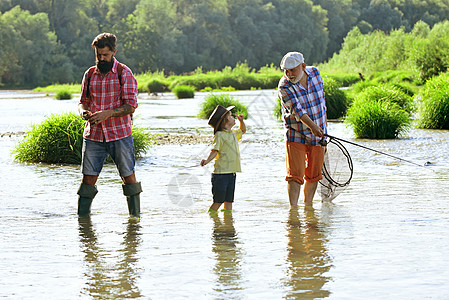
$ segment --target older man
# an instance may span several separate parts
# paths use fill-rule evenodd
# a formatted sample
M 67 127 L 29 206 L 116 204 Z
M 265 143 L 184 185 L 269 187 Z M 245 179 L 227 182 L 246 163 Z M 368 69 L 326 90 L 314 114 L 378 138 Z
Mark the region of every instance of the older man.
M 286 134 L 286 163 L 287 173 L 286 180 L 288 184 L 287 190 L 291 207 L 297 207 L 301 188 L 304 184 L 304 201 L 306 206 L 312 206 L 313 198 L 317 188 L 318 182 L 322 177 L 322 170 L 325 148 L 319 144 L 327 130 L 326 106 L 323 88 L 323 81 L 317 68 L 305 64 L 303 55 L 298 52 L 289 52 L 281 59 L 280 67 L 285 72 L 278 85 L 278 95 L 281 100 L 282 113 Z

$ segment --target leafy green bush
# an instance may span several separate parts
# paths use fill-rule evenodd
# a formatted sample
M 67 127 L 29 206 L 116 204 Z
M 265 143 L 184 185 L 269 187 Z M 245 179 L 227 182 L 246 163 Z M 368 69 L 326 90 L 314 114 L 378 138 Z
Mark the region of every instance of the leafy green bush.
M 443 21 L 443 22 L 436 24 L 425 39 L 418 39 L 414 44 L 414 46 L 411 51 L 413 55 L 411 59 L 419 71 L 419 75 L 422 82 L 423 82 L 448 70 L 449 64 L 449 21 Z
M 386 75 L 396 77 L 385 80 L 398 82 L 408 80 L 411 84 L 423 83 L 430 78 L 448 70 L 449 64 L 449 20 L 438 23 L 431 29 L 423 21 L 415 23 L 412 32 L 406 32 L 404 28 L 393 30 L 389 33 L 378 30 L 363 34 L 358 27 L 354 27 L 347 35 L 340 51 L 333 56 L 327 63 L 319 66 L 321 72 L 331 73 L 335 72 L 362 73 L 367 78 L 374 73 L 386 71 L 392 73 Z
M 449 129 L 449 73 L 445 73 L 426 82 L 421 92 L 422 101 L 419 104 L 419 117 L 417 126 L 421 128 L 432 129 Z
M 357 96 L 347 111 L 345 122 L 352 127 L 357 138 L 388 139 L 395 138 L 410 127 L 411 123 L 410 111 L 412 106 L 410 97 L 395 89 L 383 86 L 373 86 L 365 89 Z
M 246 118 L 248 118 L 248 107 L 240 102 L 234 97 L 227 94 L 212 94 L 207 96 L 205 100 L 201 105 L 199 115 L 198 113 L 198 118 L 204 119 L 208 119 L 213 111 L 217 105 L 221 105 L 225 107 L 233 105 L 236 107 L 232 111 L 236 114 L 242 115 Z
M 32 124 L 30 129 L 22 140 L 17 144 L 12 153 L 15 160 L 23 162 L 65 163 L 70 164 L 80 164 L 83 139 L 82 135 L 85 123 L 76 113 L 66 113 L 61 115 L 51 115 L 40 124 Z M 133 128 L 133 135 L 136 157 L 139 157 L 146 152 L 151 144 L 151 141 L 144 130 Z
M 173 90 L 174 93 L 178 99 L 190 98 L 194 98 L 194 95 L 195 91 L 193 87 L 184 85 L 179 85 L 181 86 L 176 86 Z
M 347 110 L 348 105 L 348 101 L 346 95 L 340 88 L 341 86 L 334 79 L 327 77 L 323 77 L 324 84 L 324 88 L 325 98 L 327 110 L 327 119 L 336 119 L 340 118 L 344 116 Z
M 58 100 L 68 100 L 73 98 L 72 93 L 66 90 L 61 90 L 56 93 L 55 98 Z

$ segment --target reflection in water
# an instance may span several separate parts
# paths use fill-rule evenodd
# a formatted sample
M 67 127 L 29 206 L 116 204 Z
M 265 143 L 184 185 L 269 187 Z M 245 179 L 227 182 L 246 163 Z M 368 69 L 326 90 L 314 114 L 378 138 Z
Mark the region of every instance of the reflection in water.
M 117 263 L 111 263 L 106 261 L 112 251 L 101 249 L 91 221 L 90 217 L 81 217 L 79 220 L 79 229 L 80 233 L 81 249 L 84 254 L 84 259 L 87 269 L 84 274 L 86 278 L 86 286 L 80 293 L 96 298 L 134 298 L 143 297 L 136 283 L 138 277 L 137 262 L 137 251 L 140 241 L 140 227 L 139 220 L 135 218 L 129 218 L 126 231 L 119 255 L 117 258 Z
M 325 247 L 327 240 L 326 236 L 321 228 L 318 220 L 313 210 L 304 210 L 304 226 L 301 225 L 298 210 L 292 209 L 289 214 L 287 225 L 288 249 L 287 263 L 288 267 L 286 284 L 290 289 L 287 293 L 287 299 L 309 299 L 324 298 L 330 296 L 330 291 L 323 289 L 324 284 L 331 279 L 323 275 L 331 269 L 331 262 Z
M 237 291 L 241 289 L 240 285 L 241 281 L 241 250 L 238 246 L 239 242 L 237 236 L 232 215 L 231 213 L 224 213 L 223 221 L 217 216 L 213 216 L 214 226 L 212 235 L 213 241 L 212 250 L 215 254 L 216 264 L 214 271 L 217 276 L 216 283 L 214 290 L 222 295 L 225 293 L 227 299 L 240 298 L 240 296 L 233 294 Z

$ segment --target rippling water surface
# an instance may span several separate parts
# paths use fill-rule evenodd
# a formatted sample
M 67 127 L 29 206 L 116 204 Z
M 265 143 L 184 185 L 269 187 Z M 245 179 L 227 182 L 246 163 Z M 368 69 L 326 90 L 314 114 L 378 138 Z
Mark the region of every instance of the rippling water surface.
M 449 292 L 449 238 L 449 212 L 448 169 L 449 131 L 412 130 L 404 138 L 393 140 L 355 140 L 342 123 L 329 123 L 330 134 L 421 164 L 430 161 L 432 166 L 420 167 L 346 144 L 354 163 L 354 175 L 350 186 L 332 202 L 321 202 L 317 194 L 312 212 L 301 206 L 296 212 L 289 209 L 286 190 L 282 126 L 271 117 L 275 97 L 274 91 L 232 92 L 249 107 L 248 132 L 240 146 L 243 172 L 237 175 L 236 201 L 233 214 L 210 217 L 206 211 L 211 202 L 210 183 L 211 166 L 198 167 L 199 161 L 210 151 L 206 144 L 154 146 L 137 164 L 136 175 L 143 184 L 141 221 L 129 217 L 115 166 L 106 165 L 98 182 L 99 193 L 92 204 L 92 217 L 79 220 L 76 214 L 77 200 L 76 193 L 81 177 L 79 166 L 17 163 L 9 154 L 22 135 L 3 135 L 0 139 L 0 202 L 0 254 L 0 297 L 11 299 L 108 299 L 121 298 L 168 299 L 447 299 Z M 177 100 L 170 94 L 155 100 L 146 95 L 139 96 L 140 106 L 135 113 L 135 124 L 162 133 L 213 134 L 206 121 L 195 119 L 199 104 L 207 94 L 198 93 L 193 100 Z M 1 110 L 0 133 L 25 131 L 31 122 L 40 122 L 49 114 L 76 110 L 77 100 L 58 101 L 42 94 L 25 91 L 1 91 L 0 96 Z

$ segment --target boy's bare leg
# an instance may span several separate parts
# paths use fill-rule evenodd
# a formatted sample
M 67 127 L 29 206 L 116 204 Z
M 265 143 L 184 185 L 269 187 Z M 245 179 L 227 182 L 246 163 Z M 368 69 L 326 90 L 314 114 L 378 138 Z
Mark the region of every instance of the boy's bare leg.
M 317 188 L 318 182 L 310 182 L 306 181 L 304 187 L 304 201 L 305 205 L 310 206 L 312 206 L 313 202 L 313 199 Z
M 301 184 L 299 182 L 293 181 L 288 181 L 287 189 L 289 198 L 290 206 L 293 207 L 297 207 L 301 188 Z
M 214 202 L 213 203 L 210 207 L 210 209 L 217 211 L 218 211 L 222 203 L 218 203 Z
M 232 210 L 232 202 L 224 202 L 224 209 L 227 210 Z

